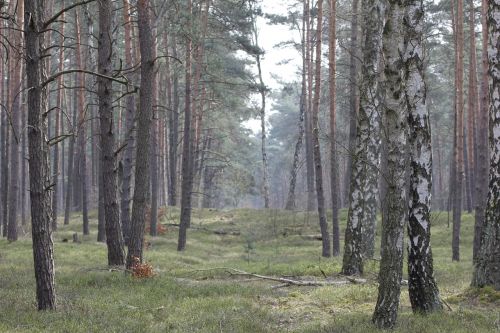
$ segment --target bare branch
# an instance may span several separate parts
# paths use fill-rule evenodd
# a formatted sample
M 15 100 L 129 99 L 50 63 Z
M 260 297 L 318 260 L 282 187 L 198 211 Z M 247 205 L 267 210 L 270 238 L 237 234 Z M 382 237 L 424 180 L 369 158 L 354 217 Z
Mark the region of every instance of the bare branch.
M 56 21 L 57 21 L 58 17 L 62 15 L 64 13 L 76 7 L 90 3 L 96 1 L 94 0 L 83 0 L 85 1 L 78 2 L 71 5 L 62 9 L 53 16 L 48 20 L 44 23 L 43 27 L 45 30 L 48 26 Z
M 119 83 L 125 85 L 130 85 L 129 81 L 119 79 L 101 74 L 94 72 L 86 70 L 80 69 L 70 69 L 72 70 L 67 70 L 59 72 L 56 73 L 52 75 L 45 81 L 42 84 L 43 87 L 55 80 L 60 76 L 68 74 L 77 73 L 83 73 L 103 78 Z

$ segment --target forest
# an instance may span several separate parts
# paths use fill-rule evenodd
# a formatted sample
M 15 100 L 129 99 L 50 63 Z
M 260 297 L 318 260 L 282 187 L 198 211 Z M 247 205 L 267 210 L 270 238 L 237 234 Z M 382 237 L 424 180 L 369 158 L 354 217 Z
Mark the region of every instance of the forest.
M 0 0 L 0 332 L 379 332 L 500 332 L 500 0 Z

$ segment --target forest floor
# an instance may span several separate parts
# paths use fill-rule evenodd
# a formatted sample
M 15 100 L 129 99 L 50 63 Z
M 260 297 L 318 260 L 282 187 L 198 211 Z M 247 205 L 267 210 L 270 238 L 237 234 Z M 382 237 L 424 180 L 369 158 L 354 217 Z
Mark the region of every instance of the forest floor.
M 187 250 L 181 254 L 176 251 L 177 227 L 167 225 L 165 234 L 152 238 L 147 236 L 148 247 L 144 257 L 154 268 L 156 276 L 145 279 L 134 278 L 122 271 L 110 271 L 106 266 L 106 245 L 95 241 L 97 227 L 94 213 L 92 217 L 92 232 L 90 236 L 81 237 L 81 216 L 73 216 L 70 226 L 61 226 L 54 236 L 58 308 L 56 312 L 36 312 L 31 242 L 27 234 L 14 244 L 0 239 L 0 332 L 293 332 L 375 332 L 370 320 L 376 302 L 378 260 L 366 262 L 365 284 L 352 283 L 314 287 L 284 286 L 278 282 L 234 274 L 228 268 L 275 277 L 285 277 L 298 280 L 339 281 L 346 279 L 338 274 L 341 268 L 341 258 L 320 258 L 321 244 L 315 237 L 319 232 L 314 214 L 239 209 L 230 211 L 200 210 L 194 212 L 192 225 L 197 228 L 188 231 Z M 447 225 L 447 213 L 436 213 L 433 217 L 432 243 L 436 278 L 443 298 L 449 306 L 444 312 L 425 317 L 412 314 L 406 286 L 402 288 L 400 312 L 396 332 L 500 332 L 500 293 L 490 289 L 470 290 L 473 223 L 473 216 L 465 214 L 463 219 L 460 262 L 451 262 L 451 229 Z M 170 208 L 161 222 L 166 225 L 178 223 L 178 210 Z M 81 243 L 71 243 L 74 231 L 80 234 Z M 343 233 L 346 218 L 344 210 L 341 217 Z M 217 235 L 213 231 L 233 232 L 227 235 Z

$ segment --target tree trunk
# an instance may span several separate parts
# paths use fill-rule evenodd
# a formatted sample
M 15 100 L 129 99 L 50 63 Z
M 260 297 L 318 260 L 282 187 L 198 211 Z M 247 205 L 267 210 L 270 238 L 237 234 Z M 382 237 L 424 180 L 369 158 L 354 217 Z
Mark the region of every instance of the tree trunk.
M 108 265 L 113 266 L 120 266 L 124 264 L 124 254 L 122 232 L 120 223 L 119 208 L 117 194 L 117 174 L 116 169 L 115 138 L 113 122 L 113 108 L 112 104 L 113 100 L 113 92 L 112 81 L 99 76 L 97 79 L 98 87 L 99 107 L 101 150 L 101 170 L 103 181 L 103 194 L 106 235 L 106 240 L 108 251 Z M 111 31 L 112 9 L 112 2 L 109 0 L 99 0 L 99 9 L 98 68 L 99 74 L 106 76 L 112 76 L 112 59 L 113 51 L 110 37 Z
M 44 29 L 44 14 L 45 7 L 44 0 L 25 0 L 25 18 L 24 25 L 26 56 L 27 88 L 28 96 L 28 123 L 29 157 L 30 187 L 34 264 L 38 310 L 56 309 L 56 300 L 54 282 L 54 267 L 52 233 L 50 224 L 52 216 L 51 208 L 50 183 L 48 156 L 49 148 L 46 139 L 46 125 L 44 121 L 44 114 L 47 108 L 45 88 L 42 84 L 45 73 L 43 57 L 45 49 L 43 34 Z
M 1 185 L 0 199 L 2 208 L 0 214 L 0 219 L 1 235 L 6 238 L 7 226 L 7 204 L 8 182 L 8 148 L 7 150 L 8 132 L 9 128 L 7 124 L 8 118 L 7 113 L 3 112 L 0 114 L 1 120 L 1 130 L 0 143 L 1 149 L 0 153 L 1 157 L 1 171 L 0 175 Z M 1 81 L 2 93 L 1 98 L 8 102 L 9 98 L 8 81 L 8 71 L 3 61 L 1 62 L 2 74 Z M 4 23 L 2 21 L 2 28 Z
M 8 211 L 8 226 L 7 239 L 10 241 L 16 241 L 18 237 L 17 227 L 19 187 L 20 179 L 19 175 L 20 163 L 20 152 L 22 136 L 21 112 L 22 112 L 21 104 L 22 94 L 22 62 L 20 56 L 16 56 L 12 61 L 10 86 L 11 92 L 10 103 L 12 135 L 12 139 L 10 145 L 10 175 Z M 19 50 L 22 50 L 22 43 L 23 35 L 21 31 L 13 30 L 11 36 L 13 45 L 17 50 L 11 53 L 11 56 L 18 54 Z M 17 23 L 22 25 L 24 12 L 24 5 L 23 0 L 18 0 L 16 7 L 17 11 L 15 14 L 17 18 Z
M 83 233 L 85 235 L 89 235 L 88 201 L 87 180 L 87 174 L 86 125 L 85 90 L 85 74 L 80 72 L 81 73 L 77 73 L 77 80 L 79 87 L 77 91 L 78 104 L 78 142 L 77 140 L 78 149 L 77 158 L 74 169 L 78 169 L 78 182 L 75 187 L 76 199 L 78 203 L 82 207 Z M 82 70 L 84 67 L 82 59 L 81 40 L 81 35 L 78 11 L 75 11 L 76 33 L 76 55 L 77 67 Z
M 464 174 L 465 186 L 463 186 L 463 198 L 465 199 L 464 203 L 464 207 L 467 212 L 470 213 L 472 212 L 472 195 L 470 185 L 472 181 L 470 180 L 471 174 L 470 166 L 471 161 L 469 161 L 469 140 L 470 134 L 467 128 L 464 123 L 463 132 L 463 144 Z
M 76 107 L 73 107 L 71 124 L 68 128 L 70 127 L 72 131 L 69 143 L 68 152 L 67 175 L 66 192 L 65 207 L 64 226 L 69 224 L 72 200 L 73 186 L 75 181 L 74 172 L 74 167 L 75 161 L 74 157 L 75 153 L 76 129 L 76 115 L 77 111 Z M 73 105 L 76 106 L 76 95 L 77 93 L 75 89 L 74 94 L 74 101 Z M 77 82 L 77 80 L 74 81 Z
M 314 97 L 312 113 L 312 123 L 313 129 L 312 134 L 312 138 L 314 149 L 314 160 L 315 170 L 316 192 L 320 227 L 322 238 L 322 257 L 330 257 L 331 255 L 330 239 L 328 231 L 328 226 L 326 214 L 326 208 L 324 195 L 322 166 L 321 153 L 319 137 L 319 111 L 321 88 L 321 57 L 322 35 L 322 26 L 323 0 L 318 0 L 318 11 L 316 37 L 316 59 L 315 78 Z
M 307 192 L 307 211 L 313 211 L 315 207 L 315 190 L 314 186 L 315 182 L 314 173 L 314 158 L 312 132 L 312 100 L 313 78 L 312 58 L 311 56 L 313 52 L 313 46 L 311 29 L 312 23 L 310 5 L 310 0 L 304 0 L 306 10 L 305 14 L 306 20 L 306 58 L 308 83 L 307 86 L 307 98 L 305 104 L 307 106 L 306 110 L 304 124 L 305 122 L 306 168 Z
M 468 159 L 469 163 L 468 178 L 468 185 L 470 196 L 470 212 L 475 205 L 476 197 L 475 189 L 476 179 L 477 143 L 476 118 L 477 120 L 478 106 L 477 71 L 476 44 L 475 31 L 475 10 L 474 1 L 470 0 L 470 17 L 469 21 L 470 39 L 470 44 L 469 71 L 468 116 L 468 145 Z
M 106 226 L 105 217 L 104 196 L 104 182 L 102 170 L 103 168 L 102 163 L 103 165 L 103 160 L 101 156 L 103 151 L 100 150 L 98 154 L 98 166 L 97 170 L 98 178 L 98 223 L 97 242 L 106 242 Z M 100 124 L 99 126 L 99 132 L 100 130 Z
M 339 213 L 340 193 L 338 177 L 338 166 L 336 140 L 336 105 L 336 81 L 335 77 L 336 73 L 336 26 L 335 28 L 336 20 L 336 0 L 329 0 L 329 69 L 330 114 L 330 175 L 332 199 L 332 226 L 333 234 L 332 242 L 333 256 L 338 256 L 340 253 L 340 240 Z
M 27 220 L 27 207 L 26 209 L 27 201 L 27 197 L 28 189 L 27 184 L 29 176 L 27 172 L 27 158 L 28 160 L 27 151 L 27 138 L 26 131 L 23 130 L 21 134 L 22 138 L 22 142 L 21 163 L 22 163 L 21 170 L 22 177 L 21 182 L 21 221 L 23 227 L 27 225 L 28 221 Z M 22 128 L 25 128 L 27 124 L 27 116 L 26 114 L 27 110 L 24 104 L 23 106 L 22 117 L 21 123 L 22 121 Z M 55 211 L 53 215 L 56 215 Z
M 159 170 L 158 166 L 159 144 L 158 140 L 159 114 L 155 109 L 154 106 L 159 104 L 158 101 L 158 83 L 156 73 L 153 73 L 152 96 L 153 103 L 152 116 L 152 121 L 150 134 L 151 136 L 149 157 L 150 155 L 151 189 L 151 201 L 150 224 L 150 236 L 157 236 L 158 211 L 159 181 Z M 152 58 L 155 59 L 157 53 L 156 38 L 153 36 Z M 156 30 L 154 30 L 152 35 L 156 37 Z
M 154 41 L 151 27 L 149 10 L 150 4 L 149 0 L 139 0 L 137 5 L 138 15 L 139 39 L 141 58 L 141 80 L 139 102 L 139 106 L 137 116 L 137 133 L 135 183 L 133 200 L 130 236 L 128 244 L 127 263 L 127 268 L 131 267 L 135 260 L 143 261 L 143 248 L 145 223 L 146 203 L 146 199 L 149 188 L 149 153 L 150 133 L 153 111 L 153 95 L 154 73 L 153 43 Z
M 353 156 L 348 217 L 345 238 L 345 245 L 342 272 L 347 275 L 358 275 L 363 273 L 363 255 L 371 255 L 366 252 L 367 246 L 363 245 L 367 243 L 364 235 L 369 229 L 373 233 L 375 224 L 378 189 L 378 174 L 380 135 L 380 127 L 381 99 L 379 92 L 379 78 L 382 43 L 382 36 L 384 16 L 384 4 L 379 0 L 363 1 L 364 23 L 365 27 L 362 75 L 360 91 L 360 106 L 356 133 L 357 137 L 356 149 Z
M 493 1 L 489 1 L 487 16 L 488 38 L 489 88 L 490 104 L 489 109 L 491 134 L 490 139 L 491 157 L 490 161 L 489 190 L 486 209 L 486 217 L 482 227 L 481 242 L 474 269 L 472 285 L 476 287 L 490 286 L 500 292 L 500 208 L 499 204 L 500 200 L 500 89 L 500 47 L 498 42 L 500 35 L 500 3 Z
M 307 94 L 307 90 L 306 69 L 307 71 L 306 41 L 305 37 L 306 31 L 306 14 L 307 12 L 306 3 L 304 0 L 303 5 L 302 32 L 301 48 L 302 64 L 302 73 L 301 90 L 299 110 L 298 133 L 297 144 L 296 142 L 290 177 L 290 182 L 285 209 L 286 210 L 292 210 L 296 208 L 296 197 L 295 193 L 300 160 L 300 154 L 302 149 L 304 137 L 304 121 L 306 110 Z
M 126 99 L 125 134 L 126 146 L 123 159 L 123 174 L 121 182 L 121 213 L 123 236 L 126 242 L 128 241 L 130 224 L 130 201 L 132 189 L 131 189 L 133 166 L 133 156 L 135 140 L 134 132 L 135 122 L 135 109 L 136 105 L 135 98 L 135 94 L 129 94 Z M 125 36 L 125 65 L 127 69 L 133 67 L 131 31 L 130 12 L 128 0 L 123 0 L 123 12 Z M 129 77 L 129 81 L 134 78 Z
M 192 169 L 191 161 L 192 147 L 191 141 L 192 139 L 192 132 L 191 87 L 191 64 L 192 40 L 188 37 L 186 41 L 185 81 L 185 98 L 184 127 L 183 140 L 182 163 L 182 183 L 180 224 L 177 251 L 184 251 L 186 244 L 187 229 L 190 225 L 192 207 L 191 206 L 192 193 L 191 192 L 193 181 L 191 169 Z M 192 16 L 192 1 L 188 0 L 187 5 L 187 9 L 188 17 Z M 188 19 L 187 27 L 191 30 L 191 20 Z
M 178 129 L 179 123 L 179 94 L 178 71 L 174 68 L 172 75 L 172 88 L 173 92 L 172 101 L 172 107 L 170 112 L 168 112 L 168 131 L 169 135 L 168 162 L 168 206 L 177 206 L 177 149 L 179 137 Z M 174 37 L 172 40 L 172 52 L 174 57 L 177 57 L 176 46 L 176 41 Z M 170 71 L 167 69 L 167 80 L 170 80 Z M 169 58 L 166 63 L 170 64 Z
M 53 179 L 54 183 L 52 201 L 52 210 L 53 214 L 52 227 L 54 231 L 57 230 L 58 205 L 59 203 L 59 172 L 60 168 L 59 164 L 59 144 L 54 145 L 53 164 Z M 55 110 L 56 114 L 55 121 L 55 137 L 57 137 L 61 134 L 60 128 L 64 89 L 63 84 L 63 76 L 60 76 L 57 81 L 57 105 Z M 64 68 L 64 38 L 61 38 L 59 54 L 59 58 L 58 71 L 61 72 Z M 61 22 L 60 31 L 61 35 L 64 36 L 65 27 L 65 23 Z M 64 21 L 64 12 L 61 16 L 61 20 Z M 63 0 L 61 6 L 64 7 L 65 0 Z
M 464 172 L 464 151 L 463 147 L 464 137 L 463 129 L 464 109 L 463 86 L 463 45 L 464 41 L 463 34 L 463 20 L 464 22 L 463 0 L 458 0 L 456 27 L 457 49 L 457 66 L 456 81 L 457 85 L 456 89 L 457 93 L 456 120 L 456 146 L 455 150 L 456 168 L 456 185 L 453 191 L 454 195 L 453 210 L 453 226 L 452 249 L 452 261 L 460 261 L 460 236 L 461 220 Z
M 359 0 L 352 0 L 352 7 L 351 30 L 349 57 L 350 55 L 349 66 L 349 137 L 347 157 L 347 161 L 344 187 L 345 191 L 344 197 L 346 202 L 349 203 L 349 193 L 352 170 L 357 138 L 357 118 L 359 106 L 359 91 L 358 72 L 359 54 L 358 37 L 359 33 L 358 14 Z
M 424 27 L 424 11 L 423 0 L 405 0 L 404 27 L 404 78 L 406 104 L 408 108 L 410 133 L 409 137 L 410 159 L 410 188 L 408 236 L 409 240 L 408 269 L 409 294 L 413 312 L 427 313 L 443 309 L 438 288 L 434 278 L 432 252 L 430 243 L 431 237 L 431 216 L 430 212 L 432 181 L 432 157 L 431 132 L 429 114 L 426 103 L 426 84 L 424 78 L 424 55 L 423 51 Z
M 168 200 L 170 206 L 177 206 L 177 170 L 178 160 L 177 149 L 179 142 L 179 107 L 180 103 L 179 94 L 179 78 L 178 71 L 174 69 L 173 71 L 172 86 L 173 93 L 172 104 L 172 110 L 169 114 L 168 124 L 169 128 L 169 175 Z M 175 38 L 172 39 L 172 48 L 173 56 L 177 58 L 177 47 Z
M 5 138 L 4 145 L 4 155 L 2 161 L 3 192 L 1 193 L 3 206 L 2 217 L 3 224 L 2 235 L 3 237 L 7 237 L 8 223 L 8 208 L 9 174 L 9 156 L 10 158 L 9 150 L 11 133 L 10 132 L 10 127 L 8 124 L 8 115 L 6 115 L 4 121 Z M 7 101 L 10 103 L 10 97 L 7 97 Z M 7 87 L 10 82 L 10 77 L 7 83 Z M 9 90 L 5 93 L 9 96 Z
M 487 20 L 488 0 L 482 0 L 482 59 L 480 95 L 481 100 L 478 118 L 477 145 L 478 161 L 485 161 L 490 160 L 488 143 L 489 137 L 489 122 L 488 114 L 489 108 L 488 93 L 488 33 Z M 479 253 L 482 229 L 485 219 L 485 212 L 488 193 L 488 176 L 489 171 L 487 163 L 478 163 L 476 173 L 476 182 L 475 219 L 473 253 L 474 262 L 476 260 Z
M 389 0 L 386 9 L 383 44 L 385 82 L 384 83 L 385 96 L 383 110 L 383 117 L 385 125 L 385 137 L 387 148 L 387 173 L 383 175 L 387 183 L 386 196 L 384 204 L 386 208 L 382 218 L 381 262 L 380 263 L 378 297 L 376 306 L 372 320 L 378 328 L 389 329 L 395 326 L 398 312 L 403 266 L 404 236 L 404 229 L 408 216 L 408 207 L 407 203 L 408 195 L 407 180 L 409 163 L 408 154 L 408 110 L 404 100 L 403 65 L 401 59 L 403 39 L 403 9 L 400 0 Z
M 4 137 L 6 125 L 5 127 L 5 122 L 6 116 L 4 112 L 0 116 L 0 122 L 1 120 L 0 127 L 0 171 L 2 172 L 0 175 L 0 193 L 4 193 L 3 189 L 4 185 L 3 180 L 3 166 L 4 158 L 5 142 Z M 4 96 L 5 88 L 5 69 L 4 62 L 0 62 L 0 99 L 5 100 Z M 3 228 L 3 201 L 0 194 L 0 236 Z M 3 29 L 4 24 L 3 21 L 0 25 Z

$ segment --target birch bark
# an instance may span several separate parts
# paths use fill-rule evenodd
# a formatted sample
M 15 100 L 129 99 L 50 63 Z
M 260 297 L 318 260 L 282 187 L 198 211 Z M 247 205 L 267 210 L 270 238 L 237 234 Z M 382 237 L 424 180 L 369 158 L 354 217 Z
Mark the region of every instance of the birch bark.
M 366 248 L 363 244 L 365 240 L 363 234 L 367 232 L 367 225 L 375 224 L 378 188 L 378 168 L 379 164 L 381 96 L 379 90 L 379 79 L 382 43 L 382 36 L 384 20 L 385 4 L 383 0 L 363 0 L 362 5 L 364 15 L 364 48 L 360 94 L 360 108 L 358 113 L 356 146 L 353 158 L 352 164 L 348 218 L 345 236 L 345 243 L 342 273 L 349 275 L 358 275 L 363 273 L 363 264 L 362 259 Z M 368 230 L 374 231 L 374 228 L 368 226 Z

